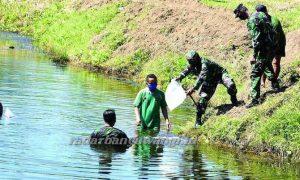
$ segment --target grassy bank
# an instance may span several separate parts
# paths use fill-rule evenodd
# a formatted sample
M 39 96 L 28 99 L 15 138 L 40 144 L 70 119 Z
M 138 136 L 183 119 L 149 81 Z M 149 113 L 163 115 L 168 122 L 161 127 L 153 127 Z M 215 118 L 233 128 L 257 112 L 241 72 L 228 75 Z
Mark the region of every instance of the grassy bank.
M 142 2 L 136 2 L 128 0 L 113 1 L 103 4 L 96 1 L 72 1 L 68 0 L 60 1 L 56 0 L 39 2 L 32 0 L 31 3 L 26 2 L 0 1 L 0 26 L 1 30 L 18 32 L 32 36 L 36 44 L 58 61 L 69 61 L 102 70 L 106 72 L 124 76 L 142 83 L 147 73 L 154 73 L 158 75 L 160 86 L 164 89 L 170 80 L 179 74 L 186 65 L 184 55 L 187 49 L 192 48 L 198 50 L 201 55 L 214 59 L 228 70 L 233 77 L 237 85 L 239 99 L 247 101 L 249 77 L 249 71 L 248 58 L 252 51 L 248 47 L 247 33 L 244 22 L 237 22 L 232 13 L 223 9 L 234 9 L 239 1 L 219 1 L 203 0 L 195 4 L 200 11 L 190 11 L 189 1 L 185 0 L 182 4 L 164 4 L 160 1 Z M 265 91 L 264 104 L 248 111 L 242 107 L 230 109 L 225 104 L 231 103 L 224 87 L 219 87 L 211 101 L 205 117 L 207 121 L 203 127 L 198 130 L 191 129 L 195 115 L 187 118 L 187 123 L 176 128 L 175 132 L 192 136 L 202 135 L 214 142 L 225 142 L 241 148 L 261 152 L 266 151 L 295 159 L 299 157 L 300 137 L 299 125 L 300 121 L 299 88 L 297 81 L 299 77 L 300 57 L 296 56 L 286 63 L 281 74 L 282 85 L 288 86 L 283 93 L 273 94 Z M 275 14 L 282 21 L 285 31 L 292 33 L 300 28 L 300 3 L 296 1 L 244 1 L 246 5 L 252 10 L 257 3 L 263 3 L 267 5 L 271 14 Z M 217 19 L 221 19 L 219 23 L 231 21 L 224 25 L 232 29 L 227 29 L 222 26 L 214 26 Z M 191 78 L 183 81 L 184 86 L 191 86 L 195 80 Z M 214 15 L 215 19 L 203 19 L 208 16 L 202 12 L 219 13 Z M 195 29 L 194 23 L 186 23 L 190 20 L 194 21 L 199 20 L 199 29 Z M 196 36 L 190 36 L 197 32 Z M 216 9 L 206 7 L 216 7 Z M 182 13 L 186 15 L 182 18 Z
M 300 88 L 300 84 L 296 82 L 296 84 L 284 90 L 286 91 L 276 94 L 272 94 L 272 92 L 267 92 L 263 95 L 266 98 L 263 104 L 255 108 L 253 108 L 247 111 L 244 109 L 239 108 L 228 114 L 221 114 L 217 116 L 210 116 L 207 120 L 206 124 L 198 130 L 194 130 L 189 128 L 192 124 L 178 129 L 178 134 L 187 134 L 193 137 L 198 136 L 199 132 L 211 141 L 236 147 L 243 150 L 245 149 L 260 153 L 264 153 L 266 152 L 289 158 L 296 161 L 299 161 L 300 145 L 300 97 L 299 92 Z M 215 111 L 221 110 L 216 108 L 212 108 L 207 111 L 212 114 L 217 114 Z M 299 70 L 300 60 L 294 64 Z
M 232 11 L 236 8 L 238 4 L 243 3 L 248 9 L 250 13 L 255 11 L 255 6 L 258 4 L 262 4 L 266 5 L 268 10 L 269 14 L 279 17 L 282 23 L 285 32 L 289 32 L 298 29 L 300 26 L 300 6 L 299 1 L 295 0 L 276 0 L 278 1 L 272 0 L 267 1 L 257 0 L 243 0 L 245 1 L 233 0 L 216 1 L 212 0 L 200 0 L 199 2 L 212 7 L 222 7 Z

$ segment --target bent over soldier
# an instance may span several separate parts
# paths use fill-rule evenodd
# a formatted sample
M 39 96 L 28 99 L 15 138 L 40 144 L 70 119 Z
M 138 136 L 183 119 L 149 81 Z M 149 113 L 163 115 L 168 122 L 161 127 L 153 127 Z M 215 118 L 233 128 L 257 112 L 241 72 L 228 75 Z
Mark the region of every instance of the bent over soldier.
M 190 74 L 194 75 L 198 77 L 194 87 L 188 90 L 187 95 L 191 95 L 195 90 L 199 90 L 199 94 L 200 98 L 197 107 L 196 122 L 196 126 L 204 124 L 201 119 L 204 113 L 207 106 L 209 100 L 210 100 L 214 93 L 218 84 L 223 84 L 227 89 L 228 94 L 230 95 L 232 104 L 235 106 L 239 105 L 236 97 L 237 91 L 236 86 L 233 79 L 229 75 L 226 69 L 220 66 L 216 63 L 205 58 L 199 56 L 198 52 L 192 50 L 187 53 L 186 58 L 189 64 L 187 68 L 175 79 L 180 81 Z

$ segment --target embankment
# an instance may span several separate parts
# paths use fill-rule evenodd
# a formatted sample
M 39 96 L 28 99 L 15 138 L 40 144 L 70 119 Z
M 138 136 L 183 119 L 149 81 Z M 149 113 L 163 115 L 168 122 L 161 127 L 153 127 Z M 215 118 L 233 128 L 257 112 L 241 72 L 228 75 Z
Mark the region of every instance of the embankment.
M 248 101 L 249 72 L 250 68 L 248 61 L 251 54 L 250 44 L 245 23 L 234 18 L 232 10 L 239 2 L 233 1 L 223 3 L 209 0 L 200 1 L 188 0 L 154 0 L 150 1 L 128 0 L 81 0 L 77 1 L 69 0 L 60 1 L 56 0 L 41 1 L 31 0 L 26 2 L 20 1 L 0 1 L 0 26 L 2 30 L 18 32 L 32 36 L 39 47 L 52 56 L 54 60 L 67 61 L 73 64 L 79 64 L 92 69 L 129 78 L 141 83 L 147 73 L 157 73 L 162 88 L 186 66 L 184 55 L 188 49 L 195 49 L 202 55 L 213 59 L 227 69 L 236 81 L 238 90 L 238 98 L 242 101 Z M 194 115 L 183 121 L 187 124 L 175 127 L 174 132 L 191 136 L 201 135 L 212 142 L 220 142 L 247 150 L 253 150 L 257 152 L 268 152 L 295 160 L 299 160 L 300 138 L 300 106 L 299 85 L 298 81 L 300 68 L 300 31 L 299 26 L 300 2 L 296 0 L 281 2 L 273 1 L 264 1 L 269 8 L 269 12 L 278 16 L 281 20 L 287 35 L 287 57 L 282 60 L 283 68 L 280 78 L 284 91 L 277 94 L 268 91 L 268 87 L 263 90 L 263 104 L 248 111 L 243 107 L 232 108 L 225 88 L 220 86 L 211 101 L 210 106 L 205 115 L 207 121 L 203 127 L 198 130 L 192 130 Z M 251 11 L 259 1 L 252 1 L 246 4 Z M 183 82 L 187 86 L 194 82 L 191 77 Z

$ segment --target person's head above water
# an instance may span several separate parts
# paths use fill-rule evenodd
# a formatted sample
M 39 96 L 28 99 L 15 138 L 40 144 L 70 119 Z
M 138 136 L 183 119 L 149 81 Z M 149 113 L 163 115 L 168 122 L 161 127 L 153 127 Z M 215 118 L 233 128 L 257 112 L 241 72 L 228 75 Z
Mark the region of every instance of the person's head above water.
M 150 91 L 152 91 L 156 90 L 157 84 L 157 78 L 155 74 L 148 74 L 146 78 L 146 83 Z
M 3 112 L 3 107 L 0 101 L 0 118 L 2 116 Z
M 105 110 L 103 114 L 103 118 L 105 123 L 110 126 L 113 127 L 115 125 L 116 119 L 116 115 L 114 110 L 110 109 L 106 110 Z
M 249 18 L 248 10 L 247 7 L 246 8 L 243 4 L 239 4 L 235 10 L 233 11 L 236 16 L 236 18 L 238 18 L 242 20 L 245 20 Z
M 201 60 L 201 59 L 198 53 L 194 50 L 190 50 L 186 55 L 186 58 L 188 62 L 191 66 L 195 66 L 199 64 L 200 64 Z

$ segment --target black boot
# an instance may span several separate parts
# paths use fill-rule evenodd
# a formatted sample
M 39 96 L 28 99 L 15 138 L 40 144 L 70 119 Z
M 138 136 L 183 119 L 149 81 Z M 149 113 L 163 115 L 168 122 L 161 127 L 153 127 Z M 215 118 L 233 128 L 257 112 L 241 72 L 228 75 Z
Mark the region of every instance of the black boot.
M 203 123 L 201 117 L 203 115 L 199 116 L 197 114 L 196 120 L 194 126 L 194 128 L 196 128 L 203 125 Z
M 274 92 L 279 92 L 279 90 L 280 90 L 278 81 L 273 81 L 271 84 L 272 90 L 276 91 Z
M 201 126 L 203 125 L 202 117 L 204 110 L 202 104 L 198 104 L 197 109 L 196 120 L 194 126 L 194 128 L 198 128 L 196 127 Z
M 234 96 L 231 96 L 231 101 L 233 106 L 238 106 L 238 101 L 236 95 L 232 95 Z
M 254 99 L 251 101 L 252 102 L 247 105 L 246 104 L 246 108 L 251 108 L 255 106 L 259 105 L 259 101 L 255 99 Z

